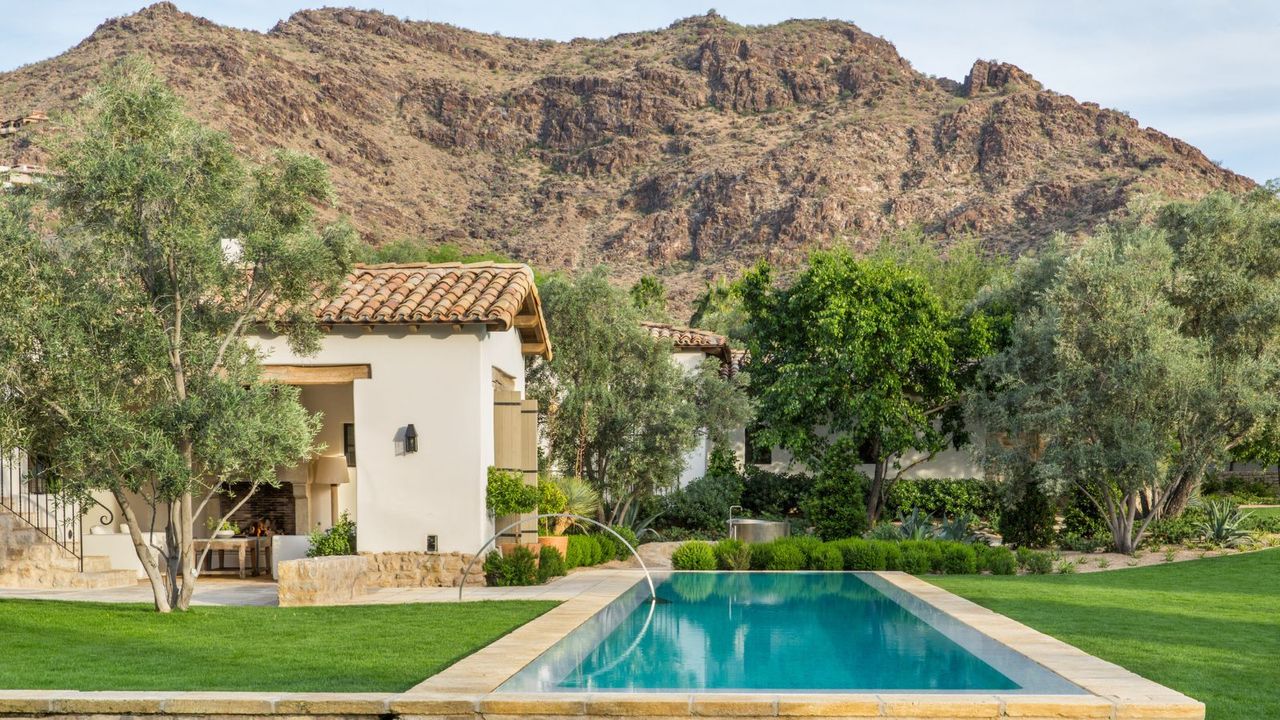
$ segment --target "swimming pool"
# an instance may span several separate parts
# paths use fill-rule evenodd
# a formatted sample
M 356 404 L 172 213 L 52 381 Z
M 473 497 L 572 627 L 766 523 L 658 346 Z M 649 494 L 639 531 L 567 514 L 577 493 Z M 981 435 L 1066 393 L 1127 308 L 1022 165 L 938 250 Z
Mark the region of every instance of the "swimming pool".
M 651 692 L 679 691 L 798 692 L 898 691 L 964 693 L 1084 694 L 1078 686 L 871 573 L 776 572 L 675 573 L 660 577 L 656 602 L 650 600 L 647 583 L 638 583 L 505 682 L 499 691 L 606 691 Z

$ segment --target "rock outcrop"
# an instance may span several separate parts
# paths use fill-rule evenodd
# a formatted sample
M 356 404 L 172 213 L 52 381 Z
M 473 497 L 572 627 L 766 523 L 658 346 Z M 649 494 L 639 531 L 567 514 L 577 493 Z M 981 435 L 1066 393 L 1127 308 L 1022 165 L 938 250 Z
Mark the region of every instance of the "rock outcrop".
M 428 22 L 405 22 L 381 13 L 334 9 L 299 12 L 264 34 L 222 27 L 162 3 L 101 25 L 88 39 L 58 57 L 0 75 L 0 116 L 65 109 L 93 85 L 110 62 L 130 53 L 147 55 L 203 121 L 228 131 L 243 150 L 256 157 L 283 146 L 315 154 L 331 164 L 339 202 L 333 213 L 346 213 L 373 242 L 411 235 L 504 253 L 550 268 L 608 262 L 623 280 L 652 271 L 665 275 L 678 303 L 687 301 L 713 276 L 732 273 L 762 257 L 793 266 L 810 249 L 850 237 L 865 247 L 887 233 L 916 224 L 941 242 L 957 234 L 979 233 L 997 249 L 1016 253 L 1058 232 L 1081 232 L 1120 212 L 1134 196 L 1194 197 L 1216 189 L 1242 190 L 1253 183 L 1209 162 L 1198 150 L 1112 111 L 1050 91 L 1015 65 L 978 60 L 962 83 L 916 72 L 891 44 L 846 22 L 797 20 L 766 27 L 741 27 L 713 14 L 682 20 L 663 30 L 564 43 L 504 38 Z M 40 160 L 31 145 L 5 138 L 0 164 Z

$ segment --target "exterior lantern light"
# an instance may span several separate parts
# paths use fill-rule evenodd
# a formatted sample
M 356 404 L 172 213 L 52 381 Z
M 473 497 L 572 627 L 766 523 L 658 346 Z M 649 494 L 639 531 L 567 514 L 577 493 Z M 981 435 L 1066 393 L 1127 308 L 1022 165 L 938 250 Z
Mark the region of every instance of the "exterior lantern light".
M 404 450 L 406 454 L 418 452 L 418 434 L 413 424 L 408 424 L 405 430 L 404 437 Z

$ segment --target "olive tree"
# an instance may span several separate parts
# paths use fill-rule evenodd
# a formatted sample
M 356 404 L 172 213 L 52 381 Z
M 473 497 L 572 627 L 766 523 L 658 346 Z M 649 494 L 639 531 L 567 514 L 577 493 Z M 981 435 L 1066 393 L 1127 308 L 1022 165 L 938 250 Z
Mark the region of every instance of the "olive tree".
M 51 140 L 52 180 L 37 197 L 5 196 L 0 213 L 0 422 L 4 441 L 36 452 L 49 461 L 60 494 L 85 500 L 96 491 L 110 491 L 121 508 L 159 611 L 188 608 L 200 563 L 193 546 L 195 517 L 231 483 L 276 484 L 276 468 L 296 464 L 311 455 L 318 419 L 301 407 L 296 389 L 260 382 L 259 354 L 243 337 L 247 329 L 262 321 L 285 332 L 300 353 L 314 349 L 318 334 L 308 310 L 317 288 L 341 278 L 350 253 L 350 233 L 340 227 L 317 231 L 313 224 L 313 205 L 329 198 L 324 166 L 312 158 L 281 152 L 263 166 L 249 166 L 236 155 L 227 137 L 186 118 L 180 101 L 142 62 L 130 59 L 117 66 Z M 143 534 L 146 524 L 164 530 L 164 542 L 154 547 Z M 146 523 L 138 517 L 136 499 L 151 511 Z
M 548 410 L 545 427 L 552 462 L 564 473 L 586 479 L 607 502 L 601 513 L 610 524 L 626 519 L 639 500 L 674 486 L 683 470 L 685 454 L 706 436 L 714 443 L 723 442 L 727 430 L 744 425 L 751 411 L 739 378 L 722 378 L 718 361 L 708 360 L 688 373 L 673 361 L 671 343 L 653 338 L 640 324 L 640 315 L 628 292 L 612 286 L 603 267 L 573 277 L 553 276 L 541 288 L 549 333 L 555 338 L 556 352 L 553 361 L 536 361 L 529 376 L 530 391 Z

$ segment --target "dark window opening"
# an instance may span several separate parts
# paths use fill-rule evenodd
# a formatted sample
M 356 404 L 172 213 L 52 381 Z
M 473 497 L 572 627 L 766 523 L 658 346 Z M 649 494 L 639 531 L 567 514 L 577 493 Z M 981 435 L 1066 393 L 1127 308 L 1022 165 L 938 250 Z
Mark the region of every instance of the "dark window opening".
M 348 467 L 356 467 L 356 457 L 354 427 L 354 423 L 344 423 L 343 428 L 343 444 L 346 461 Z

